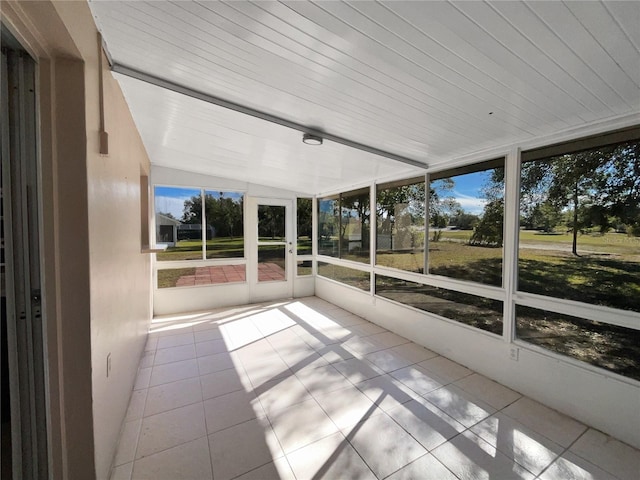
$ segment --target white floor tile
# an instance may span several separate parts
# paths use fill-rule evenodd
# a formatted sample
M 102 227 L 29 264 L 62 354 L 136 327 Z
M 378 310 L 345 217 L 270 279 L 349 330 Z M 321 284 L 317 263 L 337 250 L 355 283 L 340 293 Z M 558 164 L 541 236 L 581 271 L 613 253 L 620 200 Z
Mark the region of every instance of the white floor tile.
M 569 417 L 547 407 L 526 397 L 523 397 L 506 408 L 501 412 L 513 418 L 522 424 L 552 440 L 564 447 L 568 447 L 586 430 L 586 426 Z
M 430 453 L 421 457 L 388 477 L 387 480 L 458 480 L 456 476 L 454 475 L 435 458 Z
M 323 348 L 328 345 L 328 344 L 322 334 L 310 328 L 306 328 L 300 325 L 296 325 L 290 329 L 290 330 L 297 334 L 304 342 L 312 348 L 317 351 Z
M 158 341 L 158 337 L 153 337 L 149 336 L 147 340 L 147 342 L 145 346 L 145 352 L 155 352 L 157 348 Z
M 439 377 L 449 382 L 453 382 L 459 380 L 472 374 L 473 372 L 467 368 L 442 356 L 438 356 L 424 361 L 418 364 L 418 365 L 435 374 Z
M 410 434 L 428 451 L 430 451 L 445 442 L 459 433 L 465 430 L 464 426 L 426 400 L 422 398 L 410 401 L 387 411 L 387 414 Z
M 282 457 L 282 452 L 279 447 L 268 424 L 255 419 L 209 435 L 209 440 L 214 479 L 219 480 L 228 480 L 270 463 L 276 458 Z
M 569 451 L 597 465 L 606 471 L 614 475 L 622 480 L 637 480 L 640 476 L 640 451 L 594 429 L 588 429 L 571 447 Z
M 361 382 L 384 374 L 384 372 L 369 361 L 365 359 L 355 358 L 350 359 L 332 364 L 332 366 L 353 384 L 356 384 Z
M 159 350 L 155 353 L 154 365 L 160 365 L 195 358 L 196 356 L 195 348 L 194 344 L 189 344 L 167 348 Z
M 558 459 L 544 472 L 539 477 L 540 480 L 614 480 L 617 478 L 578 456 L 567 452 Z M 639 477 L 635 476 L 634 480 Z
M 428 371 L 417 365 L 413 365 L 408 367 L 391 372 L 390 375 L 418 394 L 423 395 L 439 388 L 448 383 L 431 372 Z
M 206 435 L 205 421 L 203 403 L 198 403 L 144 418 L 142 424 L 136 455 L 137 459 L 153 454 L 202 437 Z
M 286 458 L 282 457 L 276 459 L 272 462 L 257 468 L 247 473 L 236 478 L 235 480 L 297 480 Z
M 340 430 L 356 424 L 372 416 L 383 412 L 371 400 L 355 387 L 349 387 L 344 389 L 322 395 L 315 395 L 315 399 Z
M 268 382 L 265 383 L 253 390 L 260 402 L 264 411 L 268 414 L 311 399 L 311 395 L 301 382 L 293 374 L 292 376 Z
M 198 357 L 206 356 L 211 355 L 228 352 L 230 350 L 227 346 L 225 340 L 221 339 L 212 340 L 201 342 L 195 344 L 196 353 Z
M 271 356 L 243 363 L 246 373 L 254 387 L 256 387 L 266 382 L 277 379 L 289 376 L 293 374 L 286 363 L 276 354 L 276 356 Z
M 134 390 L 132 393 L 126 416 L 124 421 L 126 422 L 142 418 L 144 413 L 145 404 L 147 393 L 147 389 L 143 389 L 141 390 Z
M 477 398 L 487 403 L 493 407 L 499 410 L 514 402 L 519 399 L 522 395 L 510 389 L 479 374 L 475 373 L 455 382 L 455 385 L 470 393 Z
M 297 480 L 333 480 L 338 479 L 363 480 L 367 479 L 376 480 L 375 476 L 342 434 L 338 432 L 287 455 L 288 460 L 293 470 Z
M 148 391 L 144 413 L 145 417 L 195 403 L 202 402 L 202 392 L 199 378 L 195 377 L 190 379 L 182 380 L 149 388 Z
M 438 356 L 438 354 L 413 342 L 412 342 L 392 347 L 391 351 L 410 361 L 413 365 L 413 363 L 418 363 L 425 360 Z
M 345 327 L 335 324 L 334 325 L 320 329 L 318 330 L 328 339 L 327 342 L 328 344 L 333 343 L 337 343 L 342 344 L 353 338 L 357 337 L 350 329 L 350 327 Z
M 154 365 L 149 384 L 151 387 L 159 385 L 189 378 L 196 377 L 199 375 L 197 363 L 196 359 L 191 359 L 155 366 Z
M 335 344 L 333 345 L 327 345 L 317 350 L 318 354 L 322 356 L 328 364 L 332 364 L 354 358 L 353 353 L 345 349 L 341 345 Z
M 306 367 L 316 368 L 327 365 L 327 361 L 314 350 L 305 344 L 305 348 L 291 349 L 283 349 L 277 350 L 281 357 L 288 366 L 294 372 Z
M 136 448 L 138 444 L 142 421 L 141 419 L 125 423 L 121 434 L 114 461 L 114 465 L 119 466 L 133 461 L 136 453 Z
M 205 415 L 207 427 L 207 433 L 211 434 L 216 432 L 256 418 L 264 416 L 262 408 L 254 395 L 241 390 L 207 400 L 204 403 Z
M 146 351 L 140 361 L 139 368 L 143 368 L 152 367 L 154 363 L 155 354 L 155 350 L 153 351 Z
M 415 363 L 408 359 L 403 357 L 389 348 L 387 349 L 372 353 L 365 356 L 364 358 L 374 364 L 377 368 L 386 373 L 406 367 Z
M 197 361 L 200 375 L 204 375 L 224 370 L 235 368 L 236 366 L 230 353 L 224 352 L 222 353 L 198 357 Z
M 391 348 L 400 345 L 410 343 L 409 340 L 392 332 L 386 331 L 384 332 L 369 336 L 369 339 L 374 340 L 385 348 Z
M 240 390 L 246 390 L 238 374 L 235 369 L 229 369 L 206 375 L 200 376 L 203 398 L 205 400 Z
M 384 478 L 425 454 L 426 450 L 401 427 L 385 414 L 381 414 L 369 418 L 357 426 L 342 430 L 342 432 L 378 478 Z
M 412 391 L 406 386 L 389 375 L 383 375 L 359 383 L 355 386 L 361 391 L 372 401 L 385 411 L 395 408 L 406 403 L 415 398 L 420 396 Z
M 424 398 L 435 405 L 460 423 L 467 427 L 470 427 L 480 421 L 494 413 L 495 409 L 487 404 L 477 399 L 468 393 L 452 385 L 448 385 L 437 390 L 425 394 Z
M 134 464 L 132 480 L 204 480 L 209 480 L 213 478 L 208 444 L 206 436 L 186 443 L 137 460 Z
M 158 338 L 157 349 L 161 349 L 190 344 L 194 343 L 194 333 L 182 333 L 182 334 L 163 336 Z
M 234 350 L 243 364 L 253 364 L 266 358 L 279 358 L 279 356 L 268 341 L 265 339 L 261 339 L 251 344 Z
M 537 476 L 545 469 L 563 452 L 564 448 L 541 435 L 536 433 L 507 416 L 499 412 L 472 427 L 471 431 L 510 458 Z
M 199 343 L 209 341 L 222 339 L 222 333 L 219 328 L 215 327 L 210 329 L 194 331 L 194 339 L 196 343 Z
M 461 480 L 481 480 L 498 479 L 502 480 L 515 479 L 533 479 L 534 475 L 507 457 L 476 435 L 468 431 L 455 437 L 451 440 L 432 451 L 432 455 L 443 464 Z
M 386 332 L 386 329 L 375 324 L 367 322 L 355 325 L 354 325 L 347 328 L 353 335 L 363 337 L 380 333 Z
M 318 404 L 313 400 L 306 401 L 268 415 L 276 435 L 285 453 L 289 453 L 305 446 L 311 443 L 334 433 L 338 430 L 336 426 Z
M 324 367 L 314 368 L 304 368 L 299 371 L 295 372 L 296 376 L 311 393 L 312 395 L 317 393 L 322 394 L 348 387 L 352 384 L 330 364 Z
M 278 480 L 375 478 L 402 479 L 483 479 L 531 478 L 539 474 L 541 479 L 600 479 L 637 480 L 640 469 L 639 451 L 548 408 L 462 366 L 316 297 L 232 308 L 155 322 L 146 344 L 114 462 L 111 479 L 211 479 Z
M 375 336 L 361 337 L 353 336 L 342 343 L 343 347 L 355 354 L 362 356 L 377 351 L 388 348 L 390 347 L 376 340 Z
M 133 469 L 133 462 L 129 462 L 129 463 L 115 467 L 112 471 L 110 476 L 110 480 L 131 480 L 132 473 Z
M 138 371 L 135 383 L 133 388 L 136 390 L 144 389 L 148 388 L 152 372 L 152 367 L 145 368 L 140 368 Z

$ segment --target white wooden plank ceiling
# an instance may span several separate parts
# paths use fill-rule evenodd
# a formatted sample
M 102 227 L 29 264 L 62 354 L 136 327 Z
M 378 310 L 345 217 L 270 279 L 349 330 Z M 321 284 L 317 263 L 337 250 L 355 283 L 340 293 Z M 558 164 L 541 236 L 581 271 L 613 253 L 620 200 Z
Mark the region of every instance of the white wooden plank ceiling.
M 386 151 L 434 165 L 464 155 L 598 122 L 640 112 L 640 2 L 336 2 L 244 2 L 92 1 L 90 5 L 115 62 L 227 100 Z M 415 169 L 393 161 L 327 142 L 321 147 L 304 146 L 298 132 L 216 107 L 135 80 L 119 77 L 153 163 L 233 178 L 262 179 L 259 183 L 315 193 Z

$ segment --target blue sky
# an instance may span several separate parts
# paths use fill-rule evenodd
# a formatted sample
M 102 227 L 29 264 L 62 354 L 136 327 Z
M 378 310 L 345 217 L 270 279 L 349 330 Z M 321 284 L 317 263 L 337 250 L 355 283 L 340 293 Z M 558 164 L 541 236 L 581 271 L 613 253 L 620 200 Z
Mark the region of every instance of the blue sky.
M 154 190 L 155 204 L 156 212 L 171 213 L 175 218 L 180 219 L 183 214 L 184 201 L 190 199 L 191 197 L 200 195 L 200 189 L 172 187 L 155 186 Z M 231 198 L 238 201 L 242 198 L 243 194 L 236 192 L 229 192 L 211 191 L 207 190 L 206 193 L 214 195 L 215 198 L 219 198 L 221 193 L 225 198 Z
M 483 212 L 485 201 L 482 197 L 482 188 L 490 177 L 491 170 L 484 171 L 462 175 L 453 178 L 454 182 L 454 186 L 452 190 L 439 191 L 439 194 L 445 197 L 452 196 L 461 206 L 465 212 L 478 215 Z
M 485 202 L 482 198 L 482 194 L 481 190 L 492 171 L 483 171 L 459 176 L 454 178 L 454 189 L 442 192 L 442 196 L 453 196 L 461 206 L 465 212 L 473 214 L 481 214 L 483 210 Z M 155 186 L 155 205 L 158 212 L 170 213 L 176 218 L 182 218 L 184 201 L 200 193 L 200 189 Z M 208 193 L 213 194 L 217 199 L 222 192 L 225 197 L 239 200 L 243 195 L 242 193 L 232 192 L 206 191 Z M 326 209 L 330 205 L 325 205 Z

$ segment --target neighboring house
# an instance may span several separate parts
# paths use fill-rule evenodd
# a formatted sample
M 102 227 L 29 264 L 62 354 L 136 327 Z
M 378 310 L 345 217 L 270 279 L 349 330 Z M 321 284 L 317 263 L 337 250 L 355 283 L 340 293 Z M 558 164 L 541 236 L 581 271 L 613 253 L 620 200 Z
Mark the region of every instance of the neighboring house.
M 180 224 L 177 228 L 177 240 L 198 240 L 202 238 L 202 224 Z M 207 225 L 206 230 L 206 239 L 209 240 L 213 239 L 215 236 L 215 229 L 211 225 Z
M 169 246 L 174 246 L 178 240 L 178 228 L 182 225 L 180 221 L 160 213 L 156 213 L 155 218 L 156 227 L 157 243 L 161 244 L 165 244 Z

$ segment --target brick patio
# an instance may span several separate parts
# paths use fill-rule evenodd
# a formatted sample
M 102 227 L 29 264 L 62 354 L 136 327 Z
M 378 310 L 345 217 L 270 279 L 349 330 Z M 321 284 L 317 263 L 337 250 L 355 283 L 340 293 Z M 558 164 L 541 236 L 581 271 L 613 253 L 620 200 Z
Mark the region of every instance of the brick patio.
M 226 265 L 223 266 L 196 267 L 194 275 L 184 275 L 179 278 L 176 283 L 176 287 L 188 286 L 218 284 L 241 282 L 246 281 L 246 276 L 245 265 Z M 258 277 L 259 281 L 282 281 L 286 279 L 284 269 L 275 263 L 260 263 L 258 266 Z

